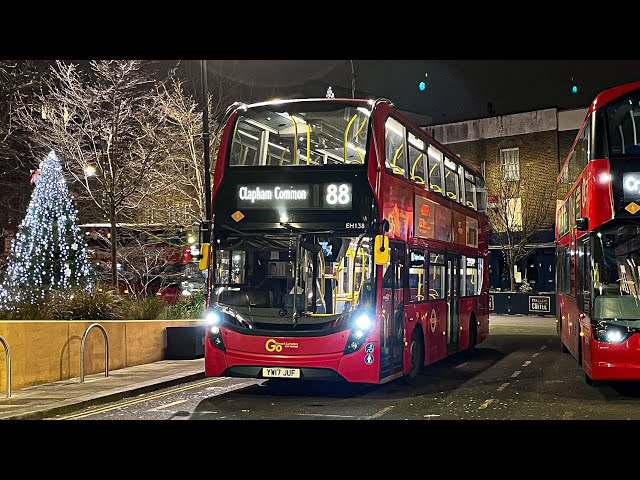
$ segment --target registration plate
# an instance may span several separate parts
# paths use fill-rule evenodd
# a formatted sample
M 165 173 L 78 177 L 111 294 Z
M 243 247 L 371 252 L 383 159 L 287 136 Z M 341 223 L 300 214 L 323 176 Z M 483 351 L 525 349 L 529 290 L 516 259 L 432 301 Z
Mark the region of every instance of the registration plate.
M 263 377 L 270 378 L 300 378 L 300 369 L 284 368 L 268 368 L 264 367 L 262 373 Z

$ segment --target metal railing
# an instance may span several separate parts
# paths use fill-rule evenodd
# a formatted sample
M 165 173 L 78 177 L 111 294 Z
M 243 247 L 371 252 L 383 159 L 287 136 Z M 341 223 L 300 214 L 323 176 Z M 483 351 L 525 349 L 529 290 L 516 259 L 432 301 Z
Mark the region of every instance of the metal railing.
M 93 323 L 87 327 L 83 335 L 81 342 L 80 374 L 80 382 L 83 383 L 84 381 L 84 355 L 85 341 L 87 336 L 89 332 L 92 328 L 97 327 L 101 330 L 104 336 L 105 342 L 105 377 L 108 377 L 109 369 L 109 347 L 108 336 L 106 331 L 103 326 L 97 323 Z
M 6 369 L 6 398 L 9 398 L 11 395 L 11 364 L 10 349 L 8 344 L 6 340 L 0 335 L 0 342 L 4 347 L 5 351 Z

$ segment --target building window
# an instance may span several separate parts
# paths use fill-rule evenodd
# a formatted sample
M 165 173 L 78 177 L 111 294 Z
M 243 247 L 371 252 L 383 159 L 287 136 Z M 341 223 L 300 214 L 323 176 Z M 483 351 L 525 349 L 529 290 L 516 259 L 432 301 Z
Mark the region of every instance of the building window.
M 506 199 L 505 205 L 506 209 L 505 216 L 507 227 L 510 230 L 514 231 L 518 231 L 522 229 L 522 210 L 521 197 L 513 198 Z
M 508 149 L 500 149 L 501 173 L 502 179 L 510 181 L 520 180 L 519 148 L 512 148 Z

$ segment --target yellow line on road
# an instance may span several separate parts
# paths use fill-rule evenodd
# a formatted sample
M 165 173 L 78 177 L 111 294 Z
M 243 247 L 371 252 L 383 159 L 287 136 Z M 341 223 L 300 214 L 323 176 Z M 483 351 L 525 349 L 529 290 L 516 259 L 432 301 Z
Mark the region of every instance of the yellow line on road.
M 186 402 L 189 399 L 183 399 L 177 401 L 166 404 L 163 405 L 149 410 L 150 411 L 157 411 L 173 406 Z
M 132 405 L 145 402 L 187 390 L 200 387 L 205 385 L 222 381 L 225 378 L 213 378 L 215 379 L 205 380 L 196 384 L 187 386 L 177 387 L 166 392 L 154 394 L 139 399 L 124 401 L 114 405 L 102 407 L 90 412 L 82 412 L 57 418 L 57 420 L 78 419 L 102 413 Z

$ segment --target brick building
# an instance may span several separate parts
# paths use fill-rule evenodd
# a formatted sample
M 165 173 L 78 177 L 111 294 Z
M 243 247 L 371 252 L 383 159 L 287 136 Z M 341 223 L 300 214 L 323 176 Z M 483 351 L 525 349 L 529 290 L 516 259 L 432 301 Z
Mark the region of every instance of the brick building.
M 588 109 L 562 110 L 555 108 L 539 110 L 424 127 L 430 135 L 481 170 L 486 179 L 490 207 L 497 204 L 512 184 L 518 186 L 513 198 L 506 199 L 514 212 L 514 225 L 531 224 L 532 211 L 538 212 L 536 233 L 527 245 L 532 251 L 516 263 L 515 272 L 516 282 L 526 279 L 536 292 L 555 291 L 555 249 L 554 245 L 555 199 L 555 184 L 560 167 L 564 161 Z M 498 226 L 494 220 L 490 245 L 490 284 L 492 288 L 509 289 L 510 281 L 505 268 L 503 242 L 499 240 L 505 229 Z

